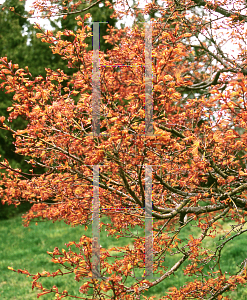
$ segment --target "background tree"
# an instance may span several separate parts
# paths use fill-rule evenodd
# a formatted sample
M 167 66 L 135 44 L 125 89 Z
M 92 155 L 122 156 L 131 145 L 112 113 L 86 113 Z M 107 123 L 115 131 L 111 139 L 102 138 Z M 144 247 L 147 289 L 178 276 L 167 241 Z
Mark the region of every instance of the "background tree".
M 30 60 L 30 56 L 28 42 L 28 37 L 27 32 L 30 27 L 29 19 L 23 18 L 26 14 L 25 9 L 25 2 L 21 2 L 17 0 L 13 0 L 9 1 L 5 1 L 1 8 L 5 5 L 8 7 L 14 7 L 17 14 L 15 14 L 9 10 L 0 10 L 0 26 L 1 30 L 0 37 L 0 56 L 8 56 L 9 59 L 16 62 L 23 68 L 27 65 L 31 65 L 35 62 Z M 11 133 L 5 131 L 1 131 L 0 136 L 0 155 L 8 160 L 13 168 L 21 168 L 25 171 L 29 171 L 23 157 L 15 153 L 15 148 L 13 144 L 14 140 Z M 29 203 L 26 203 L 16 208 L 12 206 L 2 205 L 2 201 L 0 204 L 0 219 L 8 218 L 25 209 L 25 211 L 31 207 Z M 14 93 L 6 94 L 2 91 L 0 91 L 0 114 L 8 118 L 7 108 L 11 106 L 11 101 Z M 26 126 L 26 122 L 19 116 L 18 119 L 13 122 L 13 128 L 23 128 Z M 38 75 L 33 68 L 32 70 L 36 76 Z
M 32 219 L 64 220 L 69 225 L 90 225 L 92 215 L 92 197 L 93 165 L 100 165 L 100 213 L 111 218 L 111 224 L 105 224 L 110 235 L 134 238 L 133 248 L 129 246 L 109 249 L 100 248 L 101 280 L 93 277 L 92 254 L 92 238 L 82 236 L 78 242 L 67 242 L 68 251 L 55 248 L 53 252 L 49 252 L 53 262 L 61 265 L 56 272 L 45 272 L 34 274 L 20 268 L 17 272 L 32 276 L 33 286 L 41 290 L 40 296 L 51 293 L 58 299 L 75 296 L 68 291 L 59 290 L 56 286 L 45 288 L 42 284 L 43 277 L 70 276 L 80 283 L 81 299 L 136 299 L 147 290 L 153 291 L 180 268 L 188 278 L 187 284 L 179 288 L 173 287 L 165 291 L 162 299 L 230 299 L 224 294 L 246 283 L 246 258 L 241 261 L 233 275 L 221 267 L 221 258 L 226 244 L 232 243 L 246 232 L 246 180 L 247 170 L 236 154 L 246 149 L 246 77 L 244 44 L 246 33 L 243 26 L 246 19 L 242 2 L 235 1 L 234 11 L 225 9 L 226 1 L 219 1 L 214 5 L 206 1 L 170 1 L 159 9 L 161 24 L 153 24 L 153 102 L 154 136 L 145 136 L 145 75 L 140 65 L 145 63 L 145 35 L 141 27 L 118 29 L 111 28 L 106 40 L 115 46 L 106 55 L 100 50 L 101 78 L 101 135 L 89 135 L 92 128 L 92 51 L 86 51 L 85 39 L 92 34 L 84 22 L 91 15 L 77 16 L 77 31 L 39 33 L 41 40 L 51 45 L 52 51 L 65 57 L 69 65 L 79 65 L 78 71 L 71 75 L 62 70 L 47 70 L 46 78 L 38 77 L 34 79 L 17 65 L 9 63 L 6 57 L 1 59 L 1 87 L 14 93 L 10 122 L 21 114 L 27 121 L 27 126 L 22 130 L 15 130 L 1 117 L 2 127 L 15 135 L 16 152 L 30 158 L 29 163 L 33 170 L 26 174 L 9 166 L 7 161 L 1 163 L 6 172 L 2 176 L 0 194 L 4 202 L 17 204 L 22 201 L 36 202 L 24 218 L 27 226 Z M 145 238 L 128 231 L 128 225 L 144 227 L 145 185 L 145 165 L 153 166 L 152 196 L 154 280 L 139 280 L 137 276 L 142 275 L 145 267 Z M 218 35 L 221 40 L 211 40 L 225 25 L 239 46 L 241 53 L 234 59 L 220 47 L 225 38 Z M 43 2 L 36 2 L 36 9 L 44 9 L 52 14 L 55 5 L 56 13 L 63 12 L 65 8 L 54 2 L 42 8 Z M 221 28 L 217 22 L 218 16 L 214 18 L 195 12 L 197 6 L 211 11 L 211 17 L 215 11 L 225 20 Z M 133 68 L 123 67 L 118 73 L 114 65 L 137 64 Z M 42 175 L 35 173 L 35 166 L 45 166 L 46 170 Z M 199 33 L 214 44 L 213 51 L 200 37 Z M 214 59 L 211 72 L 200 73 L 203 64 L 206 69 Z M 149 13 L 154 7 L 155 3 L 147 6 L 141 13 Z M 236 124 L 244 130 L 241 135 L 232 127 Z M 234 224 L 230 230 L 225 226 L 230 219 Z M 119 17 L 125 13 L 116 10 L 114 16 Z M 177 261 L 173 265 L 168 264 L 171 257 Z M 200 55 L 194 51 L 197 47 L 204 52 Z M 216 236 L 222 238 L 216 243 L 211 242 Z M 187 90 L 193 91 L 197 97 L 188 95 Z M 167 13 L 174 22 L 167 22 Z M 133 210 L 122 211 L 123 206 Z M 113 250 L 121 256 L 112 255 Z M 204 34 L 210 29 L 211 35 Z M 197 228 L 196 234 L 191 228 Z M 193 45 L 195 38 L 198 44 Z M 72 8 L 68 6 L 68 14 Z

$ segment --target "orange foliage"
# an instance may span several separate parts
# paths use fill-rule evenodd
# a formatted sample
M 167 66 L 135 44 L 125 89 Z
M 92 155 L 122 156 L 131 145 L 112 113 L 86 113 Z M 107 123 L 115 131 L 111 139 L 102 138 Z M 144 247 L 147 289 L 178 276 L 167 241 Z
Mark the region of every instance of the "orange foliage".
M 223 274 L 220 265 L 221 250 L 227 242 L 234 242 L 235 237 L 245 232 L 247 201 L 246 196 L 247 106 L 246 52 L 243 45 L 247 32 L 242 24 L 247 21 L 246 13 L 241 14 L 241 1 L 235 1 L 235 13 L 228 8 L 232 1 L 221 0 L 214 4 L 210 1 L 193 0 L 166 0 L 163 8 L 156 3 L 148 4 L 142 12 L 149 13 L 155 8 L 162 14 L 157 23 L 153 18 L 152 32 L 153 104 L 154 136 L 145 136 L 145 33 L 138 26 L 119 30 L 110 28 L 106 41 L 117 45 L 106 53 L 100 51 L 101 113 L 101 134 L 97 136 L 90 135 L 92 128 L 92 67 L 93 51 L 86 51 L 85 38 L 93 34 L 85 23 L 90 14 L 86 14 L 84 19 L 77 15 L 78 29 L 75 33 L 67 29 L 54 35 L 52 31 L 40 32 L 37 37 L 50 44 L 52 52 L 60 55 L 76 73 L 70 77 L 61 70 L 46 69 L 47 76 L 33 78 L 27 69 L 21 69 L 5 57 L 0 59 L 0 87 L 8 93 L 13 93 L 13 102 L 7 123 L 1 116 L 1 128 L 12 132 L 15 139 L 16 153 L 30 157 L 29 162 L 33 169 L 27 174 L 12 168 L 5 159 L 0 164 L 7 172 L 2 173 L 0 193 L 3 202 L 17 205 L 22 201 L 32 201 L 34 205 L 24 217 L 26 227 L 32 219 L 64 220 L 67 224 L 88 226 L 91 221 L 93 165 L 100 165 L 100 194 L 101 215 L 108 215 L 113 222 L 106 227 L 109 235 L 127 236 L 127 225 L 144 227 L 145 177 L 145 165 L 153 165 L 153 233 L 154 274 L 160 276 L 155 281 L 135 280 L 134 268 L 144 269 L 145 250 L 143 237 L 135 236 L 135 245 L 102 250 L 100 254 L 103 281 L 92 278 L 92 239 L 82 235 L 79 243 L 69 242 L 67 251 L 56 248 L 50 254 L 53 262 L 61 266 L 55 273 L 44 272 L 35 275 L 23 270 L 16 271 L 33 277 L 33 286 L 42 291 L 38 296 L 53 292 L 57 299 L 74 296 L 67 291 L 59 291 L 56 286 L 46 290 L 38 280 L 42 277 L 54 277 L 74 273 L 76 282 L 86 278 L 90 279 L 79 288 L 83 295 L 93 286 L 98 299 L 136 299 L 147 289 L 159 284 L 181 267 L 187 277 L 195 274 L 200 276 L 179 289 L 171 288 L 162 299 L 228 299 L 222 294 L 246 282 L 246 260 L 235 275 Z M 204 248 L 203 241 L 220 235 L 222 222 L 229 218 L 235 222 L 239 232 L 231 231 L 216 249 Z M 225 38 L 220 35 L 220 29 L 228 29 L 241 51 L 235 60 L 221 48 Z M 34 8 L 51 16 L 64 13 L 65 7 L 58 1 L 53 1 L 47 6 L 44 1 L 36 0 Z M 29 122 L 24 130 L 12 130 L 10 122 L 20 115 Z M 166 265 L 169 254 L 180 254 L 172 268 Z M 112 263 L 108 262 L 110 250 L 119 252 L 123 255 Z M 120 7 L 114 13 L 119 19 L 129 11 Z M 43 166 L 48 171 L 41 175 L 35 174 L 35 166 Z M 190 232 L 191 223 L 200 230 L 199 236 L 192 236 Z M 65 8 L 70 13 L 75 13 L 79 6 L 79 2 Z M 213 11 L 225 19 L 225 23 L 214 22 Z M 192 9 L 198 5 L 202 11 L 212 13 L 204 16 Z M 126 283 L 126 278 L 132 276 L 135 282 L 130 287 Z M 106 210 L 110 207 L 119 208 L 128 207 L 136 210 Z M 188 233 L 186 239 L 180 236 L 181 231 Z M 213 265 L 212 272 L 206 272 L 206 267 Z M 72 37 L 70 41 L 64 40 L 64 36 Z M 138 16 L 138 10 L 134 10 L 133 15 Z M 106 292 L 112 291 L 111 298 Z M 198 33 L 204 34 L 204 40 Z M 214 49 L 208 46 L 210 41 Z M 125 2 L 118 0 L 118 5 Z M 214 36 L 219 32 L 218 39 Z M 65 271 L 60 270 L 66 265 Z M 88 297 L 75 297 L 81 299 Z

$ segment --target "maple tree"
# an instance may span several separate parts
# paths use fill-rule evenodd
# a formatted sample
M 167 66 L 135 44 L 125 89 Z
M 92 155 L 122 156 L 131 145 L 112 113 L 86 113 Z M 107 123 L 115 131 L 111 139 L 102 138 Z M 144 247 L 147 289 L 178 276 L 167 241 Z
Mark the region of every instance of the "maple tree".
M 128 225 L 145 227 L 145 200 L 146 166 L 152 166 L 153 268 L 155 279 L 145 278 L 137 279 L 134 271 L 145 269 L 145 237 L 133 234 L 135 241 L 133 247 L 128 246 L 109 249 L 100 248 L 101 278 L 95 278 L 92 273 L 92 238 L 83 235 L 78 242 L 67 242 L 67 250 L 55 248 L 53 252 L 49 252 L 53 262 L 61 265 L 57 271 L 31 274 L 26 270 L 13 270 L 33 277 L 33 286 L 41 290 L 38 296 L 53 293 L 57 299 L 68 297 L 83 299 L 136 299 L 147 290 L 159 285 L 181 268 L 189 281 L 180 288 L 173 287 L 164 292 L 162 299 L 230 299 L 223 294 L 247 283 L 246 267 L 247 259 L 243 260 L 235 274 L 230 274 L 222 270 L 221 257 L 224 247 L 246 232 L 247 189 L 245 160 L 247 147 L 246 123 L 247 119 L 246 96 L 246 56 L 245 41 L 247 33 L 243 26 L 247 20 L 246 5 L 241 1 L 234 1 L 234 7 L 230 7 L 231 1 L 223 0 L 215 2 L 200 0 L 167 0 L 161 6 L 154 2 L 149 4 L 142 10 L 130 8 L 134 16 L 158 10 L 161 15 L 158 20 L 152 19 L 153 134 L 145 133 L 145 63 L 145 27 L 115 29 L 110 27 L 106 41 L 116 46 L 105 54 L 101 51 L 86 51 L 85 38 L 93 34 L 85 21 L 91 14 L 76 17 L 78 28 L 75 32 L 66 29 L 55 34 L 49 31 L 38 34 L 42 41 L 50 44 L 52 52 L 61 55 L 70 68 L 77 68 L 77 72 L 70 76 L 60 69 L 56 70 L 46 69 L 46 78 L 39 76 L 32 80 L 28 67 L 21 69 L 5 57 L 1 58 L 0 72 L 1 86 L 6 92 L 14 94 L 8 122 L 1 118 L 1 129 L 11 131 L 15 139 L 16 153 L 27 156 L 32 167 L 29 174 L 11 167 L 6 159 L 0 163 L 6 173 L 2 174 L 0 195 L 5 203 L 18 205 L 22 200 L 35 203 L 23 219 L 26 226 L 34 219 L 64 220 L 68 225 L 90 225 L 92 216 L 93 180 L 94 166 L 99 164 L 99 184 L 100 214 L 108 216 L 112 223 L 105 226 L 110 236 L 129 236 Z M 100 134 L 92 133 L 93 98 L 92 63 L 95 52 L 100 54 Z M 75 296 L 54 286 L 49 289 L 43 287 L 39 280 L 44 277 L 66 276 L 73 273 L 77 281 L 88 280 L 80 286 L 81 297 Z M 36 0 L 34 9 L 54 15 L 75 13 L 80 2 L 65 7 L 58 1 L 46 2 Z M 208 241 L 222 235 L 222 228 L 230 219 L 233 225 L 214 248 L 206 246 Z M 12 130 L 10 122 L 20 115 L 28 121 L 27 128 L 20 130 Z M 238 47 L 238 53 L 234 58 L 224 50 L 223 45 L 230 38 Z M 130 10 L 119 7 L 114 12 L 113 16 L 120 19 Z M 121 254 L 112 264 L 109 259 L 113 250 Z M 45 167 L 45 174 L 35 174 L 35 166 Z M 177 259 L 173 266 L 167 267 L 170 254 Z M 200 230 L 199 234 L 190 233 L 192 226 Z M 89 294 L 90 287 L 94 289 L 93 295 Z M 127 277 L 133 279 L 128 285 Z M 221 32 L 226 29 L 229 36 Z M 104 5 L 112 6 L 107 0 Z M 89 8 L 98 1 L 89 4 Z M 66 40 L 62 36 L 72 37 Z M 126 3 L 118 0 L 118 4 Z

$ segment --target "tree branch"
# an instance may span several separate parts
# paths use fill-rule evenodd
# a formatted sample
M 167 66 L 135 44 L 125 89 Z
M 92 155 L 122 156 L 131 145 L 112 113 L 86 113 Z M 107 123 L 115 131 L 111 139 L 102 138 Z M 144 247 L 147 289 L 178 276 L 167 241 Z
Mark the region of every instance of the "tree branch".
M 213 10 L 218 13 L 226 17 L 237 16 L 233 19 L 240 21 L 247 21 L 247 16 L 241 14 L 237 12 L 235 12 L 231 10 L 227 10 L 217 5 L 214 5 L 208 2 L 209 1 L 199 0 L 193 0 L 197 5 L 198 6 L 203 6 Z

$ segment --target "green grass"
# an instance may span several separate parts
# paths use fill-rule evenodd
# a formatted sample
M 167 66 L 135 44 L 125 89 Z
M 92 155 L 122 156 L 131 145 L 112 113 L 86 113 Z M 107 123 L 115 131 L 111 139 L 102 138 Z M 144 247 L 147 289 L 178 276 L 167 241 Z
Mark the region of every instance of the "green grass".
M 8 266 L 18 269 L 26 269 L 33 274 L 44 270 L 52 272 L 58 269 L 60 265 L 52 263 L 50 257 L 45 251 L 52 251 L 55 247 L 67 249 L 64 243 L 71 241 L 79 242 L 80 237 L 84 234 L 91 236 L 91 227 L 86 233 L 83 226 L 71 227 L 62 222 L 57 222 L 53 223 L 49 221 L 39 222 L 37 226 L 32 222 L 28 228 L 23 227 L 21 217 L 17 216 L 9 220 L 0 220 L 0 299 L 37 299 L 37 290 L 32 291 L 31 286 L 32 279 L 24 275 L 8 270 Z M 232 273 L 237 272 L 237 265 L 247 256 L 246 235 L 242 235 L 225 247 L 222 253 L 221 265 L 223 270 Z M 191 279 L 183 275 L 183 271 L 180 269 L 173 275 L 160 284 L 152 288 L 144 294 L 147 296 L 156 295 L 156 299 L 160 299 L 170 287 L 175 286 L 178 288 Z M 78 291 L 81 284 L 74 280 L 74 274 L 70 276 L 60 276 L 53 278 L 45 278 L 41 281 L 44 287 L 49 288 L 55 285 L 62 290 L 66 289 L 72 294 L 82 296 Z M 101 245 L 105 248 L 121 246 L 132 243 L 131 239 L 116 239 L 112 237 L 107 237 L 107 232 L 103 229 L 101 233 L 100 240 Z M 247 291 L 244 287 L 240 287 L 239 290 L 229 294 L 230 299 L 236 299 L 243 300 L 247 298 Z M 167 256 L 165 263 L 170 268 L 181 255 L 179 254 L 172 256 Z M 220 242 L 216 239 L 208 239 L 204 242 L 207 247 L 211 247 Z M 190 233 L 196 236 L 199 232 L 197 227 L 190 227 Z M 49 294 L 40 298 L 44 300 L 54 299 L 53 294 Z M 184 230 L 179 237 L 183 239 L 187 236 L 188 232 Z M 141 236 L 144 236 L 144 230 L 139 228 L 138 230 Z M 230 223 L 225 226 L 230 229 Z M 135 227 L 131 232 L 137 231 Z M 108 221 L 103 218 L 103 222 Z
M 56 247 L 67 249 L 64 243 L 74 240 L 78 241 L 84 230 L 80 227 L 72 228 L 61 222 L 51 223 L 53 222 L 41 222 L 36 226 L 33 222 L 28 228 L 22 227 L 22 221 L 19 216 L 9 220 L 1 221 L 0 232 L 0 281 L 1 299 L 37 299 L 36 295 L 38 291 L 32 291 L 31 286 L 32 279 L 24 275 L 16 273 L 7 269 L 8 266 L 18 269 L 26 269 L 33 274 L 44 271 L 54 271 L 60 267 L 50 261 L 51 257 L 45 251 L 52 251 Z M 60 287 L 74 291 L 79 295 L 78 288 L 80 284 L 74 281 L 72 276 L 68 282 L 68 277 L 59 276 L 55 278 L 45 278 L 42 282 L 45 287 L 49 288 L 54 284 Z M 43 299 L 52 299 L 51 294 L 43 297 Z

